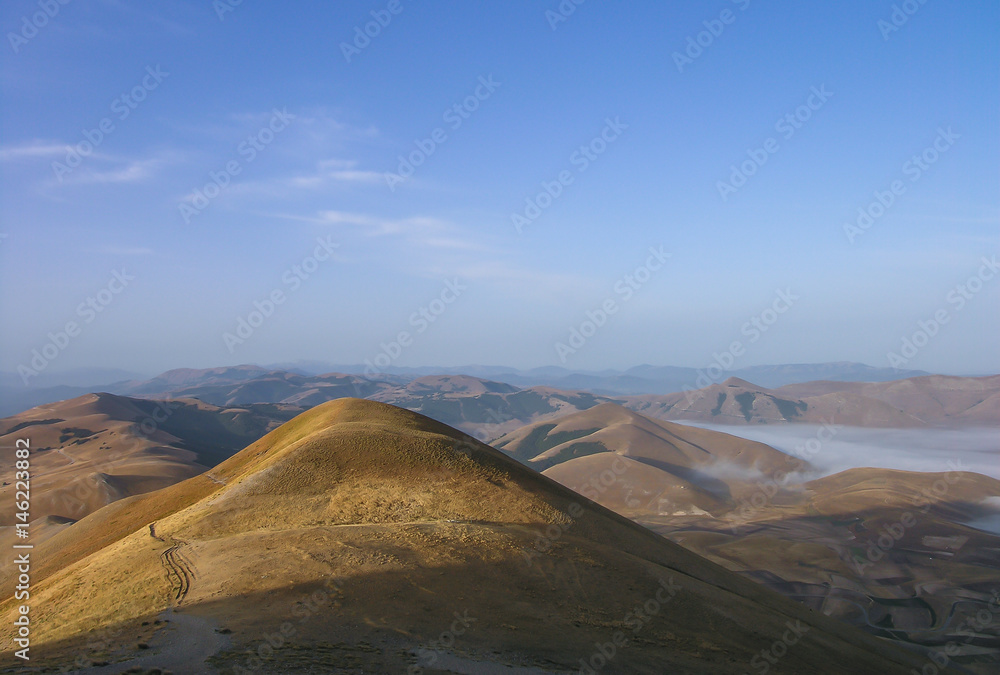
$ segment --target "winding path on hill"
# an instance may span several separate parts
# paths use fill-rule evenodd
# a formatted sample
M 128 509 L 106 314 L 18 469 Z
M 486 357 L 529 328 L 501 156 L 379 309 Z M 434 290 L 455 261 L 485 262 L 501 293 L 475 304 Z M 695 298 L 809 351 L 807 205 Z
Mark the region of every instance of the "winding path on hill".
M 68 460 L 70 466 L 74 464 L 78 461 L 69 455 L 61 448 L 55 448 L 55 452 L 59 454 L 63 457 Z
M 194 566 L 181 551 L 181 547 L 185 546 L 187 542 L 171 538 L 174 544 L 160 555 L 161 563 L 166 571 L 168 580 L 171 585 L 171 593 L 173 598 L 178 605 L 183 601 L 190 589 L 191 584 L 197 577 Z

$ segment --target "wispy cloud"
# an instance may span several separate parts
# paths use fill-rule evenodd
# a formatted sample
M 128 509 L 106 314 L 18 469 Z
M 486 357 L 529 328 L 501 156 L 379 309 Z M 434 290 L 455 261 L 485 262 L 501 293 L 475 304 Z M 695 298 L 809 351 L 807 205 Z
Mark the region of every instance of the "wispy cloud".
M 103 170 L 88 168 L 68 176 L 64 182 L 88 184 L 133 183 L 145 181 L 154 175 L 157 168 L 163 163 L 158 159 L 147 159 L 128 162 L 125 166 Z
M 301 215 L 285 213 L 258 213 L 265 217 L 309 223 L 317 225 L 342 227 L 347 232 L 353 231 L 364 237 L 392 237 L 400 240 L 408 246 L 416 246 L 427 249 L 434 249 L 444 252 L 493 252 L 494 248 L 476 239 L 464 229 L 444 219 L 426 216 L 416 216 L 394 219 L 367 214 L 333 210 L 323 210 L 314 215 Z
M 332 183 L 362 183 L 373 184 L 383 182 L 384 178 L 380 172 L 358 169 L 356 160 L 329 159 L 318 161 L 315 173 L 295 176 L 285 179 L 285 183 L 292 187 L 308 189 L 320 189 L 328 186 Z
M 45 163 L 48 167 L 40 170 L 41 187 L 51 188 L 66 184 L 91 184 L 134 183 L 144 181 L 154 176 L 161 167 L 179 160 L 180 154 L 173 150 L 158 151 L 146 157 L 132 157 L 106 154 L 94 151 L 82 156 L 69 144 L 51 140 L 33 140 L 14 145 L 0 146 L 0 163 L 28 162 Z M 66 161 L 70 155 L 76 158 L 75 162 Z
M 65 156 L 68 151 L 69 145 L 59 143 L 55 141 L 34 140 L 13 146 L 6 146 L 0 147 L 0 161 L 7 162 L 55 158 Z
M 138 158 L 130 158 L 119 156 L 101 156 L 91 155 L 82 165 L 59 178 L 53 177 L 46 182 L 47 187 L 56 187 L 67 184 L 126 184 L 147 182 L 159 173 L 165 166 L 176 163 L 181 159 L 180 153 L 172 150 L 157 151 L 149 156 Z
M 366 236 L 384 236 L 388 235 L 403 236 L 427 246 L 436 246 L 455 247 L 458 240 L 442 236 L 449 232 L 456 233 L 458 229 L 446 220 L 425 216 L 416 216 L 399 219 L 389 219 L 370 215 L 331 210 L 318 213 L 318 220 L 323 223 L 359 227 Z

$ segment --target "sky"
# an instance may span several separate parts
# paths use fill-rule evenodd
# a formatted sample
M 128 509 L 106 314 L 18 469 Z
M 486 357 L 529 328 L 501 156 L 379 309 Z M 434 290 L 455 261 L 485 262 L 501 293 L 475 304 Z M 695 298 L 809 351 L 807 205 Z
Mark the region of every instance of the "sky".
M 1000 124 L 1000 5 L 989 1 L 645 2 L 317 2 L 11 0 L 2 4 L 0 143 L 0 369 L 30 382 L 37 374 L 86 367 L 118 368 L 150 374 L 171 368 L 312 360 L 392 366 L 491 364 L 517 367 L 624 368 L 643 363 L 697 367 L 845 361 L 957 374 L 999 373 Z

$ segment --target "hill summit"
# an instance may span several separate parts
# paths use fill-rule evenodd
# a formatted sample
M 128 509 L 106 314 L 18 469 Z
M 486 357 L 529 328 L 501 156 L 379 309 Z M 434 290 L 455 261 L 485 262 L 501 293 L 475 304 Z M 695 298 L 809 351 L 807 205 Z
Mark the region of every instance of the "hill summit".
M 917 658 L 741 578 L 582 497 L 470 437 L 415 413 L 371 401 L 341 399 L 317 407 L 286 423 L 205 474 L 161 490 L 114 502 L 40 544 L 32 590 L 34 643 L 49 659 L 78 653 L 98 634 L 114 633 L 97 658 L 117 669 L 162 667 L 178 672 L 379 672 L 502 672 L 526 675 L 553 673 L 742 673 L 767 658 L 778 664 L 771 672 L 905 673 L 921 664 Z M 15 604 L 11 598 L 1 606 L 8 646 Z

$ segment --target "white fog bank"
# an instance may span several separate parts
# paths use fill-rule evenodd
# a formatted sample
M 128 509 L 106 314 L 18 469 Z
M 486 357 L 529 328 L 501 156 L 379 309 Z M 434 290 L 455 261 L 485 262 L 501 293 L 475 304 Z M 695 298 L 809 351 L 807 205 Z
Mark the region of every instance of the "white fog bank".
M 872 467 L 924 472 L 945 472 L 958 469 L 980 473 L 1000 480 L 1000 428 L 948 429 L 870 429 L 841 426 L 831 432 L 818 425 L 797 424 L 793 425 L 745 426 L 711 424 L 689 421 L 679 423 L 713 430 L 764 443 L 784 452 L 807 459 L 825 476 L 851 468 Z

